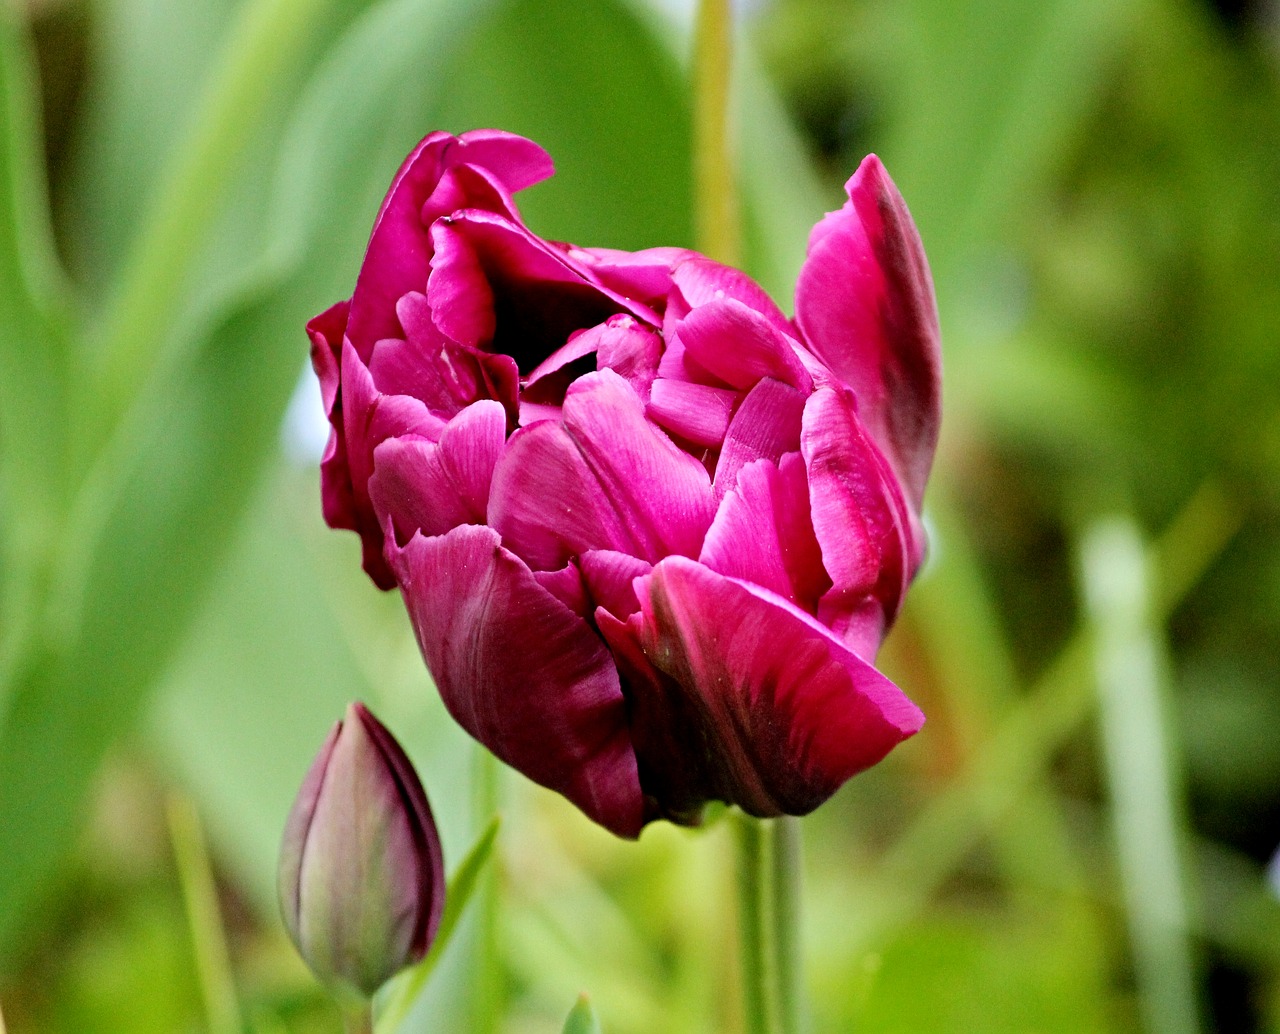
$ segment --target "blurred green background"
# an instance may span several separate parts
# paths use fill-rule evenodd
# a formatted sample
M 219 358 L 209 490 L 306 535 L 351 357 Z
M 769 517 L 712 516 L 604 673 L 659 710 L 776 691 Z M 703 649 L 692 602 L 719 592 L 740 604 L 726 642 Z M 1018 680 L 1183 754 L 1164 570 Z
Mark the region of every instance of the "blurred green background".
M 742 5 L 737 127 L 751 271 L 786 304 L 811 226 L 867 151 L 880 153 L 913 209 L 934 269 L 946 350 L 945 431 L 927 508 L 934 550 L 882 659 L 930 717 L 923 732 L 805 821 L 805 950 L 813 1029 L 822 1032 L 1280 1032 L 1280 908 L 1266 872 L 1280 835 L 1280 16 L 1275 2 L 1159 0 L 756 0 Z M 10 1032 L 336 1032 L 339 1022 L 287 945 L 274 911 L 273 874 L 282 821 L 311 756 L 348 699 L 364 698 L 406 744 L 425 777 L 453 866 L 484 823 L 473 803 L 477 755 L 434 698 L 397 597 L 380 595 L 360 573 L 356 537 L 327 531 L 319 520 L 315 392 L 304 379 L 304 320 L 350 290 L 372 216 L 399 158 L 427 131 L 493 125 L 534 136 L 557 160 L 558 176 L 521 197 L 530 227 L 547 237 L 621 248 L 691 243 L 687 4 L 616 0 L 7 0 L 0 8 L 0 997 Z M 610 1034 L 738 1030 L 730 840 L 722 822 L 698 832 L 651 826 L 636 846 L 614 841 L 552 796 L 508 774 L 498 864 L 498 978 L 475 965 L 475 925 L 452 945 L 412 1029 L 450 1031 L 556 1032 L 579 990 L 589 990 Z

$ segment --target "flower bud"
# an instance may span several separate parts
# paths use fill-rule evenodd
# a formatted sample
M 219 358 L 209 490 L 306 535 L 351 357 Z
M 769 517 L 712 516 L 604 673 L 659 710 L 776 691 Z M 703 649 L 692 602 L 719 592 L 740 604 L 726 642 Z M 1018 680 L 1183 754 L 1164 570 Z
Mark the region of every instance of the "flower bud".
M 279 893 L 284 923 L 298 951 L 317 977 L 339 998 L 349 1002 L 368 999 L 386 980 L 424 956 L 438 929 L 446 887 L 439 838 L 423 787 L 407 756 L 386 728 L 361 703 L 353 703 L 330 733 L 306 777 L 286 823 L 279 867 Z

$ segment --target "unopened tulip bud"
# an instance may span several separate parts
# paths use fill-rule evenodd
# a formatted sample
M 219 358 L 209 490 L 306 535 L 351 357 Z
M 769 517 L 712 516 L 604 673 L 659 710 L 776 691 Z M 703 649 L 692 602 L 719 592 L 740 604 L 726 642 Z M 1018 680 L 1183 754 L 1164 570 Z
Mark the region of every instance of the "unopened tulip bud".
M 302 958 L 331 992 L 346 1002 L 366 1001 L 390 977 L 423 957 L 435 935 L 443 907 L 445 887 L 441 847 L 425 792 L 408 758 L 390 733 L 362 704 L 353 703 L 331 732 L 305 779 L 286 824 L 279 869 L 279 892 L 284 922 Z

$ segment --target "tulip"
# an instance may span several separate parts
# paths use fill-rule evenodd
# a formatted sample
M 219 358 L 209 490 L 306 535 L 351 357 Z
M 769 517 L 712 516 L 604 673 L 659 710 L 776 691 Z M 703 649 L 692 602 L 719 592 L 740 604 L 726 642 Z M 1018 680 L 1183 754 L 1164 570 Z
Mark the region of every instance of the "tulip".
M 398 172 L 377 219 L 353 295 L 307 326 L 332 432 L 322 467 L 324 513 L 331 525 L 360 533 L 366 570 L 378 586 L 400 588 L 426 662 L 448 709 L 469 733 L 526 776 L 565 795 L 595 821 L 628 838 L 654 818 L 696 823 L 706 801 L 722 800 L 758 816 L 805 814 L 923 725 L 920 710 L 874 667 L 875 654 L 925 553 L 921 507 L 941 418 L 938 326 L 928 265 L 906 205 L 878 159 L 869 156 L 846 185 L 847 202 L 813 228 L 791 319 L 745 274 L 678 247 L 631 253 L 544 241 L 525 228 L 512 194 L 552 173 L 551 160 L 531 141 L 496 131 L 427 136 Z
M 308 772 L 287 821 L 280 858 L 278 888 L 284 923 L 297 949 L 310 968 L 339 1000 L 351 1005 L 366 1001 L 393 975 L 423 958 L 434 937 L 442 914 L 445 886 L 440 842 L 424 790 L 408 758 L 391 734 L 362 704 L 354 703 L 334 726 Z

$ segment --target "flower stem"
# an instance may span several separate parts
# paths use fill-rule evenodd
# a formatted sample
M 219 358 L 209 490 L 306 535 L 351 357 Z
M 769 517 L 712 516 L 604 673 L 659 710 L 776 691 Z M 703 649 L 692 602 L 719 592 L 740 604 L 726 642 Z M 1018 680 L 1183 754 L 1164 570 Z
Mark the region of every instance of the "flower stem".
M 345 1034 L 373 1034 L 372 1005 L 367 1003 L 357 1007 L 346 1008 L 343 1012 Z
M 802 860 L 800 819 L 793 816 L 782 816 L 773 822 L 772 885 L 774 920 L 774 950 L 780 1034 L 804 1034 L 808 1026 L 805 1006 L 801 925 L 801 888 Z
M 471 1034 L 495 1034 L 499 1027 L 504 1009 L 504 980 L 499 956 L 498 925 L 500 886 L 500 872 L 496 860 L 482 876 L 475 906 L 476 918 L 475 961 L 472 980 Z M 484 829 L 499 809 L 501 793 L 501 767 L 497 759 L 484 747 L 477 745 L 473 802 L 476 829 Z
M 695 29 L 693 137 L 695 236 L 697 249 L 718 261 L 737 266 L 741 264 L 741 242 L 738 200 L 729 122 L 732 57 L 732 0 L 701 0 Z
M 748 1034 L 771 1034 L 773 1027 L 770 1021 L 768 995 L 769 980 L 767 943 L 768 887 L 765 875 L 767 828 L 764 822 L 744 814 L 738 814 L 734 825 L 737 853 L 737 873 L 741 970 L 744 1017 L 744 1031 Z

